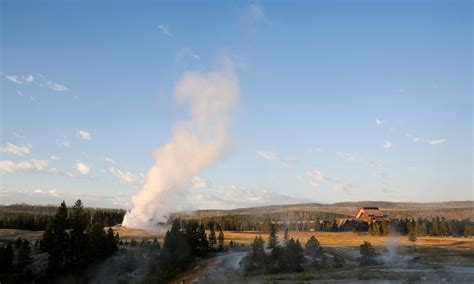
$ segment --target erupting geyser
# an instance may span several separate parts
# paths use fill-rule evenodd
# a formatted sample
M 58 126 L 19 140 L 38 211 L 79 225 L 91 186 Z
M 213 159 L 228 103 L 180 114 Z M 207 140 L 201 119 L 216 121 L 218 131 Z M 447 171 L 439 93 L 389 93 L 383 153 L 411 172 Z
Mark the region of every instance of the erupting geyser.
M 192 178 L 198 174 L 201 170 L 214 164 L 222 155 L 228 143 L 227 127 L 231 110 L 239 93 L 237 79 L 234 73 L 232 61 L 226 60 L 218 70 L 206 73 L 185 73 L 177 83 L 174 90 L 174 96 L 178 103 L 188 104 L 189 108 L 190 119 L 185 121 L 177 121 L 173 127 L 173 133 L 169 142 L 154 152 L 155 164 L 147 173 L 143 188 L 132 197 L 133 209 L 124 216 L 123 226 L 137 228 L 149 229 L 154 227 L 160 222 L 166 222 L 168 214 L 173 211 L 182 210 L 182 203 L 191 185 Z

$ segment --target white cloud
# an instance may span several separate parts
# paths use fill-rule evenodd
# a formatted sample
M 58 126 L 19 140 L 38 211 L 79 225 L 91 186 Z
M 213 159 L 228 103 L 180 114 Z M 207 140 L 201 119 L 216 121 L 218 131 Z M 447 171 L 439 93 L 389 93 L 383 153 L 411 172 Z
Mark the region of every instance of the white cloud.
M 37 189 L 33 192 L 38 193 L 42 193 L 43 192 L 42 189 Z
M 197 176 L 194 176 L 192 180 L 193 188 L 197 189 L 208 188 L 214 186 L 211 184 L 205 179 L 201 177 Z
M 91 136 L 90 132 L 84 130 L 81 130 L 77 131 L 77 136 L 84 140 L 91 140 Z
M 176 52 L 175 59 L 175 63 L 180 62 L 187 58 L 191 58 L 195 60 L 200 60 L 200 57 L 193 49 L 189 48 L 181 48 Z
M 298 161 L 295 159 L 288 159 L 280 157 L 277 153 L 266 151 L 257 151 L 256 153 L 261 157 L 265 159 L 270 160 L 277 161 L 288 166 Z
M 143 182 L 142 175 L 138 174 L 135 174 L 129 171 L 123 170 L 118 169 L 110 166 L 109 170 L 113 175 L 117 177 L 123 182 L 130 185 L 138 184 L 142 184 Z
M 383 145 L 384 150 L 385 149 L 389 149 L 393 146 L 391 142 L 387 141 L 386 140 L 384 144 Z
M 76 164 L 76 169 L 80 174 L 85 176 L 89 174 L 90 172 L 90 168 L 86 165 L 83 163 L 79 161 L 77 161 Z
M 266 18 L 262 6 L 256 3 L 253 3 L 248 6 L 249 11 L 253 17 L 257 20 L 261 20 L 266 21 Z
M 376 118 L 375 121 L 377 126 L 384 124 L 386 122 L 382 119 Z
M 330 185 L 336 192 L 351 194 L 350 188 L 353 187 L 349 184 L 346 184 L 336 179 L 327 176 L 317 169 L 307 172 L 307 176 L 309 176 L 310 180 L 309 182 L 311 186 L 315 187 L 319 187 L 322 183 L 326 183 Z
M 446 139 L 443 138 L 439 139 L 429 140 L 422 138 L 415 138 L 414 137 L 413 142 L 423 143 L 432 145 L 436 145 L 441 144 L 446 142 Z
M 5 147 L 1 148 L 0 147 L 0 152 L 10 153 L 15 155 L 22 156 L 23 156 L 30 153 L 32 147 L 30 146 L 19 146 L 9 143 L 7 143 Z
M 438 139 L 436 140 L 432 140 L 428 143 L 430 144 L 433 145 L 441 144 L 447 141 L 445 140 L 447 139 Z
M 312 202 L 312 199 L 305 198 L 282 194 L 271 191 L 264 188 L 259 188 L 230 185 L 217 185 L 201 177 L 197 176 L 193 178 L 193 191 L 190 199 L 188 202 L 192 203 L 194 209 L 207 209 L 211 208 L 230 209 L 255 206 L 260 206 L 282 204 L 290 204 Z
M 50 80 L 46 82 L 46 85 L 47 87 L 54 91 L 61 92 L 68 91 L 68 88 L 65 86 Z
M 104 157 L 104 161 L 109 162 L 107 163 L 115 164 L 115 160 L 111 159 L 113 158 L 108 157 Z
M 159 27 L 158 28 L 161 33 L 168 36 L 173 36 L 173 34 L 171 34 L 171 33 L 168 26 L 166 26 L 161 24 L 157 26 Z
M 34 160 L 34 159 L 30 161 L 23 161 L 16 163 L 12 161 L 8 160 L 1 160 L 0 163 L 0 172 L 12 173 L 21 172 L 33 172 L 37 173 L 46 172 L 48 171 L 48 161 L 44 160 Z
M 33 82 L 34 81 L 34 77 L 30 74 L 29 75 L 23 76 L 22 77 L 23 81 L 29 83 Z
M 70 143 L 68 137 L 66 136 L 65 135 L 61 141 L 57 141 L 57 145 L 61 147 L 68 148 L 70 147 Z
M 21 80 L 20 76 L 16 75 L 5 75 L 5 78 L 12 82 L 16 84 L 23 84 L 22 80 Z
M 55 161 L 60 160 L 60 157 L 59 157 L 55 155 L 51 155 L 50 158 L 50 160 L 54 160 Z

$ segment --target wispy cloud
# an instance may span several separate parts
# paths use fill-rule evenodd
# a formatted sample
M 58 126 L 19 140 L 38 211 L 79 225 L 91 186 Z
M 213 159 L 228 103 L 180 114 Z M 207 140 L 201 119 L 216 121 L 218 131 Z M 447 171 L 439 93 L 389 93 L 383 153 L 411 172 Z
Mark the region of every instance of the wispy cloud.
M 32 148 L 31 145 L 27 146 L 18 146 L 10 143 L 6 143 L 6 146 L 1 148 L 0 147 L 0 152 L 10 153 L 19 156 L 23 156 L 30 153 Z
M 57 145 L 64 148 L 68 148 L 70 147 L 70 143 L 68 138 L 69 137 L 65 136 L 61 139 L 63 140 L 57 140 Z
M 260 188 L 231 185 L 221 185 L 215 184 L 201 177 L 194 177 L 192 182 L 194 191 L 192 192 L 191 199 L 187 202 L 193 202 L 193 209 L 207 209 L 211 208 L 230 209 L 255 206 L 260 206 L 282 204 L 291 204 L 309 202 L 314 201 L 310 199 L 277 193 L 264 188 Z
M 417 143 L 421 143 L 433 145 L 437 145 L 445 143 L 447 140 L 445 138 L 430 140 L 423 138 L 415 138 L 414 137 L 413 142 Z
M 79 161 L 77 161 L 76 164 L 76 169 L 80 174 L 84 176 L 89 175 L 90 171 L 90 167 L 85 164 Z
M 136 174 L 129 171 L 123 170 L 118 169 L 114 167 L 109 167 L 109 172 L 113 174 L 115 176 L 121 181 L 127 184 L 132 185 L 136 185 L 143 184 L 143 174 L 138 173 Z
M 11 82 L 12 82 L 16 84 L 23 84 L 23 82 L 22 82 L 20 77 L 17 75 L 5 75 L 5 78 Z
M 429 143 L 429 144 L 434 145 L 442 144 L 442 143 L 446 142 L 446 139 L 437 139 L 435 140 L 431 140 Z
M 333 190 L 337 192 L 349 194 L 351 194 L 350 188 L 351 190 L 352 186 L 353 185 L 347 184 L 346 184 L 336 179 L 327 176 L 317 169 L 307 172 L 307 176 L 311 177 L 310 178 L 310 185 L 314 187 L 319 187 L 322 183 L 326 183 L 332 186 Z
M 51 155 L 50 157 L 50 161 L 51 160 L 55 161 L 60 160 L 60 157 L 59 157 L 55 155 Z
M 267 21 L 263 8 L 260 4 L 256 3 L 255 3 L 248 5 L 248 9 L 250 13 L 254 18 L 256 20 L 263 21 Z
M 157 27 L 160 32 L 161 33 L 168 36 L 173 36 L 173 35 L 170 31 L 169 27 L 165 25 L 161 24 L 157 26 Z
M 189 47 L 185 48 L 182 48 L 177 51 L 175 57 L 175 62 L 177 63 L 182 61 L 186 59 L 186 58 L 190 58 L 194 60 L 200 60 L 200 56 L 191 48 L 187 48 Z
M 107 163 L 115 164 L 115 160 L 111 159 L 113 158 L 108 157 L 104 157 L 104 161 L 109 162 Z
M 16 84 L 20 84 L 30 83 L 34 81 L 34 77 L 30 74 L 26 75 L 5 75 L 5 78 L 11 82 Z
M 46 160 L 34 160 L 34 159 L 30 161 L 22 161 L 17 163 L 9 160 L 1 160 L 0 163 L 0 172 L 8 173 L 27 172 L 35 172 L 37 173 L 46 172 L 50 169 L 48 168 L 49 162 Z
M 377 126 L 379 126 L 385 123 L 385 121 L 384 120 L 380 118 L 376 118 L 375 121 Z
M 358 162 L 371 167 L 380 166 L 379 162 L 373 160 L 358 156 L 341 152 L 336 152 L 336 154 L 342 158 L 347 161 L 356 162 Z
M 270 160 L 277 161 L 287 166 L 293 164 L 298 161 L 295 159 L 290 159 L 279 157 L 281 156 L 276 153 L 267 151 L 257 151 L 257 154 L 261 157 L 265 159 Z
M 393 145 L 392 144 L 390 141 L 385 141 L 384 145 L 383 143 L 383 148 L 388 150 L 388 149 L 392 148 Z
M 50 80 L 48 82 L 47 80 L 46 86 L 50 89 L 57 92 L 64 92 L 70 90 L 65 86 Z
M 77 136 L 82 139 L 85 140 L 91 140 L 92 136 L 91 136 L 90 132 L 84 130 L 81 130 L 77 131 Z

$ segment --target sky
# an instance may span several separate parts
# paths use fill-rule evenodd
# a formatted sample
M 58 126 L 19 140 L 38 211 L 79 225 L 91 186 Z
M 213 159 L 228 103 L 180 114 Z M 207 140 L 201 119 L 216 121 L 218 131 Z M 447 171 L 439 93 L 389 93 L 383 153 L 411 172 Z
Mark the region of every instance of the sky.
M 16 1 L 2 0 L 1 5 L 1 94 L 0 203 L 56 204 L 63 200 L 69 204 L 79 197 L 87 206 L 131 208 L 130 198 L 142 188 L 148 171 L 154 164 L 153 151 L 171 140 L 173 125 L 189 116 L 187 108 L 177 102 L 173 95 L 178 79 L 188 72 L 207 72 L 218 66 L 222 58 L 230 58 L 235 69 L 239 92 L 236 106 L 231 111 L 230 140 L 221 158 L 194 177 L 183 198 L 193 209 L 246 207 L 272 204 L 374 200 L 426 202 L 473 200 L 473 136 L 472 65 L 473 7 L 470 1 L 297 1 Z

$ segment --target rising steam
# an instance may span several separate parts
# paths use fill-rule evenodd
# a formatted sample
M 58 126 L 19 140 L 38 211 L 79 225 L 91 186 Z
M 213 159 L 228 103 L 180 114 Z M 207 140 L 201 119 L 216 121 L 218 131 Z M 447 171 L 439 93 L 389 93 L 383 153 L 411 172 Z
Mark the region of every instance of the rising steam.
M 185 121 L 177 121 L 173 127 L 173 133 L 169 143 L 154 151 L 155 164 L 147 173 L 145 183 L 142 189 L 132 197 L 133 209 L 124 216 L 123 226 L 138 228 L 152 228 L 160 222 L 165 222 L 169 213 L 182 209 L 182 203 L 187 194 L 192 182 L 192 178 L 205 168 L 213 165 L 222 155 L 228 143 L 228 135 L 227 131 L 230 113 L 239 93 L 237 79 L 233 71 L 233 64 L 227 59 L 220 69 L 207 73 L 185 73 L 177 83 L 174 90 L 174 96 L 178 103 L 189 105 L 190 119 Z

